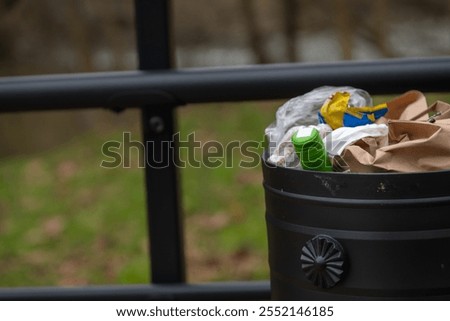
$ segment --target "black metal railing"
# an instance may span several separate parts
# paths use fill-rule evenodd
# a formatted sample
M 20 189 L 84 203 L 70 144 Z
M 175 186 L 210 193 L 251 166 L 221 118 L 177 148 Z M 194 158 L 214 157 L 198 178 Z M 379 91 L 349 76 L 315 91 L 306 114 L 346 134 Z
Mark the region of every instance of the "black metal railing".
M 164 157 L 172 159 L 172 155 L 162 152 L 158 146 L 165 141 L 171 141 L 175 130 L 174 111 L 177 106 L 192 103 L 235 101 L 290 98 L 322 85 L 347 85 L 363 88 L 373 94 L 399 93 L 411 89 L 415 89 L 427 92 L 450 92 L 450 57 L 419 59 L 394 59 L 369 62 L 341 62 L 337 63 L 269 65 L 235 68 L 194 69 L 176 70 L 171 69 L 171 55 L 169 27 L 169 9 L 167 0 L 136 0 L 136 23 L 140 71 L 18 77 L 0 77 L 0 112 L 32 111 L 54 109 L 97 108 L 121 109 L 134 107 L 141 108 L 142 114 L 143 140 L 153 142 L 154 150 L 146 150 L 147 155 L 159 154 L 147 159 L 157 159 L 170 166 L 163 168 L 148 166 L 145 173 L 149 239 L 152 270 L 152 285 L 132 286 L 98 286 L 75 288 L 26 288 L 0 289 L 0 299 L 99 299 L 138 300 L 142 299 L 169 300 L 179 299 L 186 300 L 205 299 L 222 300 L 268 299 L 270 295 L 269 282 L 238 282 L 195 285 L 185 283 L 185 264 L 183 246 L 183 229 L 181 223 L 177 174 L 176 167 L 171 162 L 164 162 Z M 170 152 L 177 152 L 175 147 Z
M 208 68 L 144 71 L 109 72 L 62 75 L 50 75 L 0 78 L 0 111 L 5 112 L 43 110 L 48 109 L 103 108 L 120 109 L 145 105 L 152 108 L 158 105 L 182 105 L 192 103 L 222 102 L 276 99 L 292 97 L 323 85 L 349 85 L 367 90 L 372 94 L 397 94 L 413 88 L 425 92 L 445 92 L 449 90 L 450 56 L 448 57 L 426 58 L 391 59 L 372 61 L 352 61 L 314 64 L 306 63 L 248 66 L 244 67 Z

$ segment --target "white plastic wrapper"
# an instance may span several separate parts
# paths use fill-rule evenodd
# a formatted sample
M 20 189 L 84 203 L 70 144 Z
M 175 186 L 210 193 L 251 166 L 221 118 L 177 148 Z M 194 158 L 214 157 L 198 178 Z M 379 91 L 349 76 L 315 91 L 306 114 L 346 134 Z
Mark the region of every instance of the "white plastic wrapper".
M 387 124 L 371 124 L 367 125 L 354 127 L 341 127 L 334 130 L 327 135 L 323 140 L 327 150 L 328 154 L 332 156 L 339 155 L 344 151 L 345 147 L 363 138 L 368 137 L 387 137 L 389 130 Z

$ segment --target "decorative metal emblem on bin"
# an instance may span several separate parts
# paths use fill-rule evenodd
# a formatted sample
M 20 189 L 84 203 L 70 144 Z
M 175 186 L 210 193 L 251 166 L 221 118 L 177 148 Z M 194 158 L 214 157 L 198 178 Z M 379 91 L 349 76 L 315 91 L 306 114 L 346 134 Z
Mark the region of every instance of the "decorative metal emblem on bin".
M 300 259 L 302 269 L 305 274 L 307 279 L 311 281 L 315 286 L 323 288 L 331 288 L 342 279 L 344 271 L 344 252 L 342 246 L 334 238 L 324 235 L 319 235 L 308 241 L 302 249 L 302 254 Z

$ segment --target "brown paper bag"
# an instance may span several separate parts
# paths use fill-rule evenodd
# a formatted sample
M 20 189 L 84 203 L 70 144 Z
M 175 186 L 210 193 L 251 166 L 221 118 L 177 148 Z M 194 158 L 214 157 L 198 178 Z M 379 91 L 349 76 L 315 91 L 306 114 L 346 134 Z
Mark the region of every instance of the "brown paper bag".
M 387 107 L 391 108 L 382 122 L 387 122 L 389 129 L 389 136 L 387 141 L 379 138 L 366 138 L 358 141 L 346 148 L 341 157 L 347 164 L 352 172 L 384 172 L 388 171 L 401 172 L 412 172 L 450 169 L 450 105 L 439 101 L 428 108 L 421 92 L 411 91 L 393 100 Z
M 427 120 L 427 117 L 423 115 L 418 117 L 428 108 L 426 98 L 420 91 L 412 90 L 401 95 L 386 103 L 389 111 L 385 114 L 384 118 L 390 120 Z

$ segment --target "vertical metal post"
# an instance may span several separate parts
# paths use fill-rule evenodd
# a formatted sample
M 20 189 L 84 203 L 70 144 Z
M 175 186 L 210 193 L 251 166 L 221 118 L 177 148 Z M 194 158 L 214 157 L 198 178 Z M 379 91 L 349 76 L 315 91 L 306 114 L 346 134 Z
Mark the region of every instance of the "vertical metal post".
M 178 151 L 172 140 L 175 128 L 174 105 L 162 105 L 160 106 L 146 106 L 142 107 L 143 140 L 146 145 L 145 153 L 146 167 L 145 173 L 151 265 L 151 279 L 153 283 L 177 283 L 185 281 L 185 269 L 182 221 L 180 216 L 178 182 L 177 169 L 174 162 Z M 144 70 L 169 69 L 172 64 L 172 56 L 170 40 L 170 0 L 135 0 L 135 9 L 139 63 L 139 69 Z

